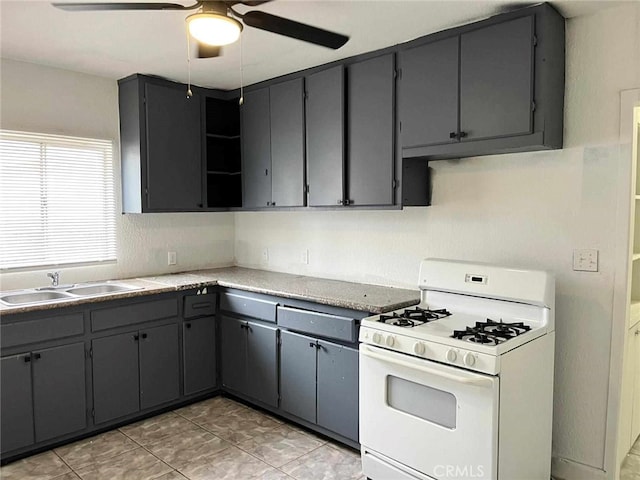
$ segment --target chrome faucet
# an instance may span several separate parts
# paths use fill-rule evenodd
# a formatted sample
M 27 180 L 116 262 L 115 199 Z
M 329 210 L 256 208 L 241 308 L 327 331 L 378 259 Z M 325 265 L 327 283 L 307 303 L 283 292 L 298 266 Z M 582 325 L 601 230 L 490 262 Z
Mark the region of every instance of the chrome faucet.
M 57 287 L 59 283 L 59 273 L 61 273 L 57 271 L 55 272 L 49 272 L 47 273 L 47 277 L 51 278 L 53 287 Z

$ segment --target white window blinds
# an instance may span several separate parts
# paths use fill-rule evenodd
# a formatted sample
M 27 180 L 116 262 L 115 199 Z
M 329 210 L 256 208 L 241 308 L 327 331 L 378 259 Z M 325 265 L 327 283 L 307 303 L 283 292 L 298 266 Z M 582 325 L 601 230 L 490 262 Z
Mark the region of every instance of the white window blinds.
M 113 178 L 112 142 L 100 140 L 0 130 L 0 269 L 9 269 L 112 261 L 116 259 L 115 208 Z

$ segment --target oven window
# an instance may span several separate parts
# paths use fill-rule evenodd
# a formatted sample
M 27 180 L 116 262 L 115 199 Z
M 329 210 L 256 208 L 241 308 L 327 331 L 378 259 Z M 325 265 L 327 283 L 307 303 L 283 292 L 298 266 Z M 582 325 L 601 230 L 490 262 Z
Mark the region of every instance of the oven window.
M 387 404 L 393 408 L 447 428 L 456 429 L 456 412 L 457 402 L 453 394 L 397 377 L 388 374 L 387 379 Z

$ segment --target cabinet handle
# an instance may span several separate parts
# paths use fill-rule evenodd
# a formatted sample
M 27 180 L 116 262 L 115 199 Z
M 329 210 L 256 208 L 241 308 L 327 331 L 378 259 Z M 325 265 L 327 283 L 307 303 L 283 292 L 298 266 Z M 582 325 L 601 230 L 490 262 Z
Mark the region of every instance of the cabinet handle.
M 271 206 L 276 206 L 276 202 L 271 202 Z
M 200 203 L 196 205 L 200 208 L 203 208 L 203 203 Z
M 342 205 L 344 204 L 344 200 L 339 200 L 338 199 L 337 204 Z
M 134 341 L 138 341 L 139 340 L 139 336 L 138 334 L 134 334 L 132 337 Z
M 31 361 L 31 357 L 28 355 L 26 355 L 23 359 L 25 363 L 27 363 Z
M 140 336 L 142 336 L 142 339 L 146 339 L 148 335 L 146 334 L 148 333 L 144 333 Z
M 186 323 L 185 326 L 188 330 L 189 329 L 191 328 L 191 323 Z
M 467 132 L 461 131 L 459 134 L 459 138 L 463 138 L 468 136 Z
M 34 357 L 35 360 L 37 360 L 41 358 L 41 354 L 39 353 L 34 353 L 33 357 Z
M 449 134 L 449 138 L 452 139 L 456 139 L 457 137 L 457 132 L 450 132 Z
M 313 342 L 310 342 L 309 344 L 310 348 L 311 346 L 312 348 L 316 346 L 317 345 Z

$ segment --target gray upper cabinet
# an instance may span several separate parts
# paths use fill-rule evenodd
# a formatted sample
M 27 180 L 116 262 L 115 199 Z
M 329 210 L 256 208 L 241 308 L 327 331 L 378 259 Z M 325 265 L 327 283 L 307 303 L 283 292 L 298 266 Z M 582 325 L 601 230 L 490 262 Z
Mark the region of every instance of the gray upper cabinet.
M 147 206 L 150 211 L 195 210 L 202 208 L 203 198 L 202 194 L 201 113 L 200 97 L 196 96 L 188 99 L 182 86 L 165 86 L 145 83 L 145 100 L 147 127 Z
M 330 206 L 343 205 L 345 198 L 344 178 L 345 144 L 345 89 L 344 66 L 340 65 L 306 76 L 306 140 L 307 162 L 308 206 Z
M 394 90 L 395 76 L 394 56 L 389 54 L 350 65 L 347 71 L 348 84 L 347 93 L 348 111 L 347 170 L 347 188 L 348 204 L 356 206 L 373 205 L 394 205 L 394 121 Z
M 274 85 L 269 88 L 270 96 L 271 152 L 272 186 L 272 206 L 292 207 L 305 205 L 305 193 L 304 189 L 305 175 L 304 88 L 304 78 L 298 78 Z
M 469 32 L 460 36 L 460 133 L 462 141 L 472 141 L 478 139 L 531 133 L 532 127 L 533 92 L 534 16 L 527 16 Z
M 125 213 L 180 211 L 197 211 L 203 208 L 203 183 L 201 99 L 197 94 L 191 98 L 186 97 L 186 86 L 149 77 L 136 75 L 119 81 L 119 96 L 123 194 L 123 208 Z
M 243 207 L 248 209 L 266 207 L 287 207 L 304 206 L 305 201 L 304 192 L 304 102 L 303 79 L 299 78 L 246 93 L 242 111 L 243 181 Z
M 265 88 L 245 93 L 244 103 L 241 108 L 242 142 L 243 199 L 243 208 L 268 207 L 271 202 L 271 161 L 269 99 L 269 89 Z
M 458 131 L 458 59 L 459 37 L 457 36 L 401 51 L 398 55 L 398 64 L 401 74 L 398 96 L 400 119 L 401 145 L 406 148 L 427 145 L 433 145 L 452 142 L 456 140 L 450 134 Z
M 557 148 L 562 148 L 564 85 L 564 19 L 549 4 L 542 4 L 420 39 L 399 52 L 400 80 L 398 84 L 400 135 L 403 158 L 439 159 Z

